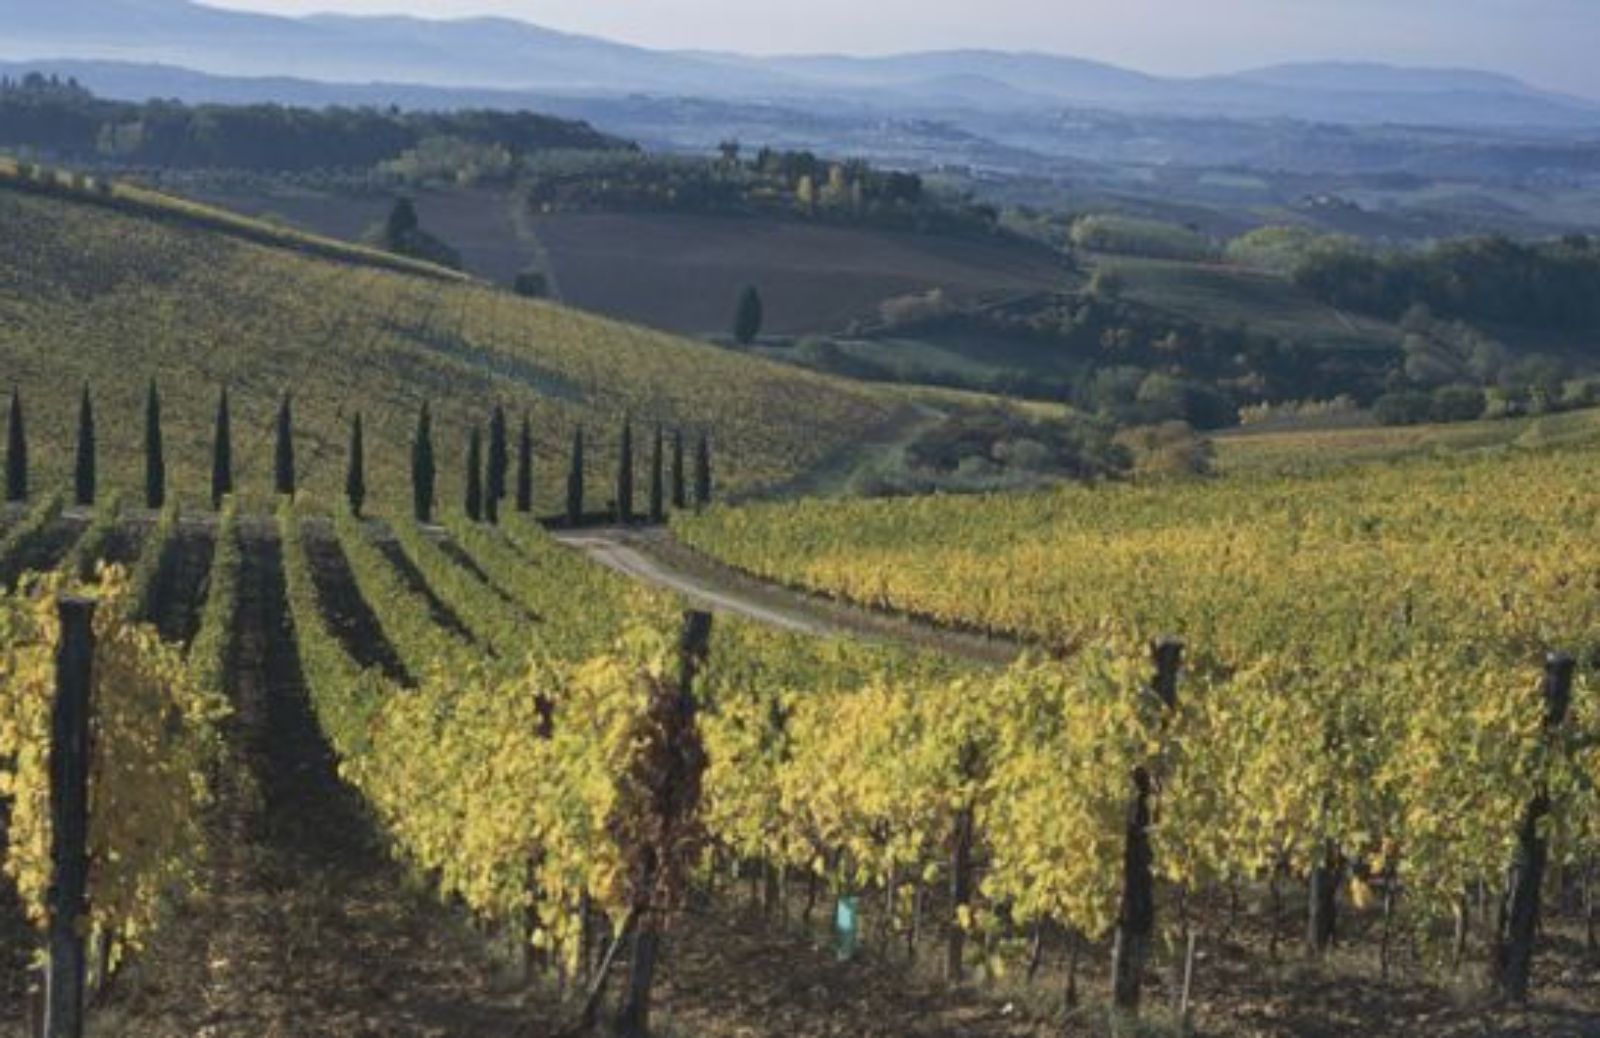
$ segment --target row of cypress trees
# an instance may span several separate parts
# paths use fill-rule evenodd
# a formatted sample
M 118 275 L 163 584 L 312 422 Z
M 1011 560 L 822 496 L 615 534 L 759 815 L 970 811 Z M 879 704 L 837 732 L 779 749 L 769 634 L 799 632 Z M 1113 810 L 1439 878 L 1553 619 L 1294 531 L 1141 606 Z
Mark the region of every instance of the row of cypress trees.
M 167 480 L 161 419 L 162 407 L 158 388 L 153 379 L 147 389 L 144 435 L 145 479 L 145 505 L 151 509 L 160 510 L 166 504 Z M 91 393 L 86 385 L 81 392 L 74 462 L 74 504 L 85 507 L 95 504 L 98 480 L 95 419 Z M 29 449 L 20 390 L 13 389 L 9 409 L 5 459 L 6 501 L 25 502 L 29 492 Z M 226 387 L 220 394 L 216 415 L 212 463 L 212 498 L 214 508 L 220 508 L 225 497 L 233 492 L 230 406 Z M 276 487 L 279 493 L 292 495 L 295 490 L 294 455 L 290 398 L 285 394 L 277 418 L 277 438 L 275 455 Z
M 87 507 L 95 503 L 98 480 L 94 404 L 87 385 L 81 392 L 74 464 L 74 504 Z M 13 503 L 26 501 L 29 491 L 29 455 L 28 440 L 20 391 L 14 388 L 10 399 L 5 456 L 5 500 Z M 147 393 L 145 431 L 145 497 L 148 508 L 159 509 L 165 505 L 166 474 L 160 418 L 161 410 L 159 393 L 153 380 Z
M 481 430 L 477 426 L 471 430 L 467 455 L 465 509 L 470 520 L 498 522 L 502 506 L 508 496 L 507 479 L 510 462 L 507 421 L 503 407 L 496 406 L 491 419 L 487 461 L 485 461 Z M 411 452 L 411 467 L 414 515 L 417 521 L 427 523 L 433 520 L 437 471 L 434 455 L 431 409 L 425 402 L 420 410 Z M 532 472 L 533 459 L 532 438 L 529 420 L 525 415 L 521 423 L 515 479 L 515 509 L 521 513 L 531 513 L 533 505 Z M 352 465 L 358 450 L 352 441 Z
M 507 478 L 510 462 L 507 421 L 503 408 L 497 406 L 490 417 L 487 448 L 480 428 L 475 425 L 469 434 L 466 458 L 464 511 L 470 521 L 497 524 L 508 493 Z M 659 424 L 655 428 L 650 467 L 648 511 L 643 516 L 655 524 L 664 521 L 669 503 L 676 510 L 689 507 L 683 432 L 674 430 L 668 463 L 666 430 Z M 424 523 L 432 521 L 437 477 L 430 408 L 423 404 L 412 445 L 412 486 L 415 519 Z M 632 422 L 625 419 L 620 440 L 616 489 L 612 504 L 616 521 L 629 524 L 642 517 L 635 507 L 635 465 Z M 565 516 L 568 526 L 579 526 L 586 517 L 585 506 L 586 440 L 582 424 L 574 432 L 566 488 Z M 533 447 L 529 419 L 524 415 L 520 425 L 515 468 L 515 510 L 524 514 L 532 512 Z M 702 433 L 696 448 L 694 482 L 696 506 L 703 507 L 712 500 L 712 476 L 709 438 Z M 352 473 L 358 457 L 358 430 L 352 440 Z
M 677 511 L 689 507 L 685 460 L 685 442 L 681 429 L 672 432 L 670 462 L 667 455 L 666 432 L 659 423 L 655 427 L 649 464 L 648 507 L 642 517 L 655 524 L 664 521 L 669 502 L 668 493 L 670 484 L 670 506 Z M 642 516 L 635 506 L 635 481 L 637 477 L 631 419 L 625 419 L 621 432 L 615 492 L 612 502 L 614 520 L 620 524 L 631 524 Z M 566 520 L 569 526 L 579 526 L 585 518 L 584 504 L 585 486 L 584 430 L 581 425 L 575 431 L 567 482 Z M 694 503 L 698 509 L 712 502 L 712 473 L 709 437 L 702 432 L 696 445 L 694 477 Z
M 486 455 L 478 427 L 470 432 L 467 456 L 465 510 L 470 520 L 498 523 L 508 490 L 511 461 L 505 410 L 497 405 L 491 417 Z M 683 432 L 673 431 L 669 461 L 665 429 L 655 426 L 650 462 L 648 520 L 663 522 L 669 504 L 679 511 L 689 507 Z M 425 402 L 420 411 L 411 455 L 414 514 L 419 522 L 433 521 L 436 482 L 431 411 Z M 145 505 L 153 510 L 164 507 L 167 487 L 159 391 L 153 379 L 148 386 L 145 415 Z M 94 411 L 87 385 L 81 394 L 74 471 L 74 502 L 81 507 L 94 505 L 97 480 Z M 20 391 L 12 390 L 5 458 L 7 501 L 20 502 L 28 498 L 28 445 Z M 225 386 L 220 392 L 215 419 L 211 477 L 213 507 L 218 508 L 234 490 L 229 395 Z M 275 491 L 291 497 L 297 492 L 291 397 L 283 395 L 275 421 Z M 635 508 L 635 468 L 632 421 L 624 420 L 620 443 L 614 519 L 629 524 L 640 517 Z M 363 421 L 358 412 L 351 423 L 346 473 L 345 495 L 353 513 L 360 516 L 367 494 Z M 514 508 L 520 513 L 531 513 L 533 505 L 533 446 L 529 420 L 524 414 L 519 431 L 514 479 Z M 574 433 L 567 485 L 566 516 L 569 525 L 577 526 L 585 519 L 585 437 L 581 424 Z M 695 451 L 694 501 L 701 508 L 712 500 L 712 481 L 709 438 L 701 434 Z

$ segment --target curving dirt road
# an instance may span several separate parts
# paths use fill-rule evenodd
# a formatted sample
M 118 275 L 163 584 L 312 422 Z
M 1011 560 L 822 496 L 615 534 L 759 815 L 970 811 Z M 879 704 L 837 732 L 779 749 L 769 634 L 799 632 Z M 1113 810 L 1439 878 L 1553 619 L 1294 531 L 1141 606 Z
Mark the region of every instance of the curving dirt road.
M 713 612 L 742 617 L 776 629 L 818 637 L 842 637 L 899 644 L 942 653 L 983 664 L 1008 664 L 1026 649 L 1022 643 L 939 626 L 910 617 L 871 610 L 759 580 L 688 548 L 664 529 L 608 527 L 554 533 L 558 541 L 601 564 L 641 582 L 672 591 Z

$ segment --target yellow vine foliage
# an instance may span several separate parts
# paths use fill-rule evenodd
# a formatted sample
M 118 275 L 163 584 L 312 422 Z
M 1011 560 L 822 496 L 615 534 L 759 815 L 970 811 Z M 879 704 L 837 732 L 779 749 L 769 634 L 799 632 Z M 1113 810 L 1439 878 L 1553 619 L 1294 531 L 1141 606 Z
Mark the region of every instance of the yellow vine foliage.
M 1398 881 L 1402 908 L 1421 919 L 1447 917 L 1468 887 L 1501 882 L 1524 810 L 1538 789 L 1550 791 L 1552 857 L 1580 863 L 1600 856 L 1600 719 L 1591 670 L 1600 629 L 1600 497 L 1590 456 L 1570 450 L 1357 467 L 1306 478 L 1251 478 L 1190 485 L 1075 488 L 1034 495 L 792 503 L 715 509 L 675 524 L 688 542 L 751 572 L 858 602 L 1036 640 L 1060 656 L 963 681 L 963 696 L 990 725 L 988 773 L 976 792 L 986 866 L 983 892 L 1017 919 L 1050 918 L 1096 934 L 1111 923 L 1130 769 L 1146 765 L 1155 777 L 1153 840 L 1156 866 L 1167 881 L 1188 888 L 1313 868 L 1334 848 L 1362 884 L 1384 876 Z M 870 805 L 917 805 L 950 785 L 949 770 L 912 771 L 922 732 L 942 733 L 945 757 L 970 738 L 923 689 L 893 684 L 811 702 L 801 684 L 789 684 L 798 724 L 784 748 L 790 775 L 771 763 L 720 782 L 748 807 L 731 822 L 739 847 L 755 846 L 757 812 L 822 847 L 810 853 L 924 846 L 926 823 L 913 809 L 863 811 Z M 1562 649 L 1582 656 L 1570 721 L 1555 745 L 1545 738 L 1539 685 L 1544 654 Z M 1152 669 L 1140 643 L 1169 634 L 1190 646 L 1175 710 L 1154 710 L 1142 690 Z M 900 756 L 893 771 L 856 763 L 851 749 Z M 774 813 L 771 791 L 743 787 L 762 781 L 792 793 Z M 739 760 L 755 760 L 746 731 Z
M 799 638 L 720 619 L 700 686 L 697 734 L 708 758 L 699 823 L 726 854 L 820 875 L 841 892 L 883 888 L 903 913 L 913 884 L 949 883 L 952 832 L 971 813 L 979 879 L 963 927 L 1051 920 L 1097 936 L 1115 921 L 1132 771 L 1151 774 L 1154 864 L 1165 882 L 1186 889 L 1313 868 L 1334 847 L 1350 866 L 1353 896 L 1368 897 L 1379 878 L 1398 880 L 1402 907 L 1423 921 L 1450 913 L 1462 890 L 1501 878 L 1521 813 L 1537 787 L 1551 790 L 1553 854 L 1571 861 L 1596 853 L 1597 719 L 1591 674 L 1580 675 L 1569 741 L 1544 745 L 1537 646 L 1587 643 L 1595 615 L 1591 516 L 1559 495 L 1540 502 L 1565 556 L 1540 555 L 1518 524 L 1532 506 L 1525 498 L 1464 516 L 1462 502 L 1410 503 L 1382 473 L 1384 507 L 1340 499 L 1345 485 L 1276 487 L 1265 505 L 1225 488 L 1168 503 L 1140 497 L 1130 513 L 1060 518 L 1097 531 L 1084 550 L 1015 570 L 1016 555 L 1034 558 L 1023 518 L 1060 507 L 1053 497 L 989 502 L 1003 515 L 990 572 L 957 568 L 977 618 L 1015 600 L 1000 586 L 1017 579 L 1036 597 L 1072 576 L 1074 601 L 1095 607 L 1080 623 L 1040 596 L 1031 604 L 1067 646 L 993 672 L 889 649 Z M 533 941 L 569 957 L 577 951 L 581 905 L 621 916 L 631 900 L 628 848 L 637 845 L 652 743 L 651 694 L 673 675 L 672 619 L 664 605 L 557 547 L 529 524 L 505 531 L 469 530 L 458 539 L 497 585 L 534 615 L 526 660 L 441 658 L 400 689 L 355 669 L 321 623 L 298 549 L 286 556 L 303 659 L 334 661 L 308 668 L 319 712 L 341 751 L 344 772 L 373 802 L 402 851 L 481 917 L 531 926 Z M 974 507 L 965 502 L 859 504 L 862 529 L 828 534 L 862 546 L 863 565 L 905 537 L 895 515 Z M 1175 707 L 1153 694 L 1149 639 L 1160 632 L 1191 639 Z M 397 594 L 374 605 L 402 656 L 423 659 L 435 634 L 386 619 L 404 604 Z M 482 593 L 457 597 L 468 629 L 492 630 Z M 1441 493 L 1481 493 L 1484 473 L 1471 468 L 1435 487 Z M 808 551 L 804 525 L 783 531 L 774 559 Z
M 199 686 L 178 650 L 161 642 L 153 628 L 128 621 L 124 605 L 131 588 L 122 570 L 107 567 L 92 590 L 95 598 L 90 793 L 90 929 L 111 940 L 114 954 L 143 947 L 171 900 L 194 888 L 205 845 L 202 814 L 212 795 L 210 782 L 220 751 L 216 727 L 228 710 L 220 694 Z M 0 598 L 0 683 L 7 691 L 0 699 L 0 795 L 10 799 L 12 816 L 4 866 L 34 920 L 43 925 L 50 876 L 49 757 L 51 713 L 55 690 L 55 660 L 60 634 L 56 602 L 64 581 L 55 575 L 39 579 L 20 594 Z

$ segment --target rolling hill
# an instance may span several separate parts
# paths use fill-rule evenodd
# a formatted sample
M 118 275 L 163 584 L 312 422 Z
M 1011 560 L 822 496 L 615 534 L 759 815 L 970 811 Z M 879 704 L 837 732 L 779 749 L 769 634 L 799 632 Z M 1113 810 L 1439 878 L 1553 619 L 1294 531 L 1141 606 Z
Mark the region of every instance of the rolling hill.
M 289 76 L 343 83 L 374 81 L 612 96 L 631 94 L 840 104 L 882 112 L 947 114 L 948 108 L 1035 113 L 1071 105 L 1174 114 L 1279 117 L 1347 122 L 1566 128 L 1600 126 L 1600 103 L 1533 89 L 1509 77 L 1441 70 L 1318 63 L 1199 78 L 1161 77 L 1064 55 L 977 50 L 934 51 L 875 57 L 812 55 L 770 57 L 656 50 L 552 30 L 507 18 L 432 19 L 362 16 L 281 17 L 213 8 L 183 0 L 62 0 L 45 6 L 28 0 L 0 0 L 1 60 L 90 59 L 161 63 L 231 76 Z
M 470 424 L 486 422 L 495 403 L 533 418 L 540 508 L 556 512 L 573 430 L 583 422 L 589 435 L 590 504 L 601 506 L 612 496 L 616 439 L 625 414 L 641 428 L 657 423 L 712 437 L 719 488 L 732 493 L 785 482 L 837 456 L 896 416 L 903 405 L 844 382 L 514 296 L 425 265 L 397 263 L 373 253 L 124 187 L 108 198 L 95 191 L 18 184 L 14 168 L 0 167 L 0 353 L 8 379 L 21 390 L 39 485 L 65 484 L 80 385 L 94 388 L 105 484 L 139 486 L 142 402 L 147 379 L 157 378 L 163 392 L 168 469 L 174 485 L 194 502 L 207 493 L 212 419 L 220 385 L 232 391 L 235 466 L 241 493 L 259 503 L 271 490 L 272 418 L 281 394 L 293 392 L 301 486 L 326 499 L 342 491 L 349 420 L 359 411 L 366 425 L 369 483 L 378 503 L 406 500 L 409 445 L 421 403 L 434 407 L 440 500 L 453 505 L 461 496 L 461 458 Z
M 695 335 L 726 334 L 738 293 L 747 283 L 760 289 L 766 309 L 765 331 L 781 335 L 839 332 L 856 320 L 876 321 L 881 304 L 895 298 L 937 289 L 960 301 L 1048 290 L 1058 286 L 1065 275 L 1059 259 L 1044 249 L 1002 238 L 985 239 L 881 230 L 869 227 L 825 226 L 773 219 L 638 213 L 540 215 L 530 222 L 564 301 L 580 307 L 675 332 Z

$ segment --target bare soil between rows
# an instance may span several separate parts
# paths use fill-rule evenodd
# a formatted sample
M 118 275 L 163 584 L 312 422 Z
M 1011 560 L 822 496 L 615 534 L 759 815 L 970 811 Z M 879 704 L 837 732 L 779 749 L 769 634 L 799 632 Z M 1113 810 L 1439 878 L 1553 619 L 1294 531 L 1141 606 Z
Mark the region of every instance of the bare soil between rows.
M 237 651 L 230 694 L 235 712 L 225 732 L 234 758 L 211 821 L 213 852 L 201 896 L 173 926 L 171 935 L 129 977 L 128 994 L 102 1014 L 101 1033 L 161 1036 L 393 1036 L 510 1035 L 525 1021 L 522 1008 L 487 990 L 488 965 L 474 936 L 395 863 L 360 797 L 338 778 L 335 758 L 313 716 L 286 611 L 280 543 L 271 535 L 246 537 L 240 584 Z

